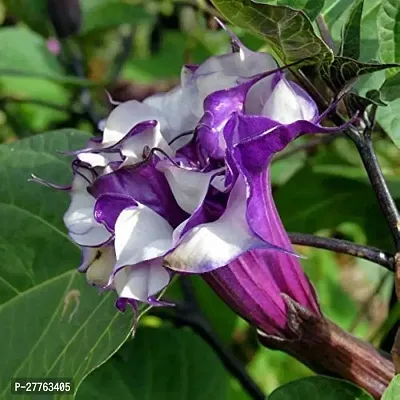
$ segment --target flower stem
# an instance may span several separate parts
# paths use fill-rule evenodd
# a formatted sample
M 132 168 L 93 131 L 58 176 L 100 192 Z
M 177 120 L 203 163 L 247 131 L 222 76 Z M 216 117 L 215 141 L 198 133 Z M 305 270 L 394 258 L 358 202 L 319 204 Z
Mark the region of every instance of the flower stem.
M 350 381 L 363 388 L 373 395 L 375 399 L 380 399 L 382 395 L 395 373 L 394 366 L 388 355 L 381 353 L 368 343 L 356 338 L 327 319 L 312 314 L 287 296 L 284 296 L 288 310 L 288 325 L 296 337 L 290 340 L 269 335 L 259 331 L 260 342 L 267 347 L 283 351 L 293 356 L 318 373 L 333 376 L 337 376 Z
M 289 237 L 292 243 L 293 244 L 325 249 L 340 253 L 346 254 L 371 261 L 382 266 L 391 271 L 394 271 L 394 259 L 392 255 L 379 249 L 374 247 L 357 244 L 350 241 L 332 238 L 323 237 L 302 233 L 288 233 Z
M 375 193 L 383 213 L 386 219 L 394 240 L 397 252 L 400 250 L 400 215 L 394 200 L 391 195 L 381 169 L 376 155 L 372 145 L 372 141 L 370 137 L 364 137 L 354 141 L 358 150 L 365 168 L 367 172 L 370 182 Z

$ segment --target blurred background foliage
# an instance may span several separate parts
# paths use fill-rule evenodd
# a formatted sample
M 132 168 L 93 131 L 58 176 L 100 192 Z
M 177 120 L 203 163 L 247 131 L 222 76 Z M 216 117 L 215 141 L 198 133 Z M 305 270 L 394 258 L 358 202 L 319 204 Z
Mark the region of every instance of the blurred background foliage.
M 0 122 L 2 197 L 2 204 L 13 203 L 63 230 L 61 219 L 67 199 L 42 188 L 27 188 L 26 179 L 33 172 L 57 181 L 68 182 L 67 162 L 46 161 L 53 151 L 78 148 L 83 139 L 76 139 L 77 131 L 97 133 L 96 123 L 112 109 L 104 88 L 114 100 L 143 99 L 153 93 L 169 90 L 178 83 L 181 65 L 199 63 L 206 57 L 229 50 L 229 39 L 212 18 L 219 14 L 207 0 L 80 0 L 51 1 L 43 0 L 0 0 Z M 346 239 L 391 250 L 391 238 L 353 144 L 344 137 L 314 138 L 297 140 L 274 161 L 272 176 L 277 206 L 288 231 L 313 233 Z M 78 392 L 77 398 L 218 399 L 242 400 L 248 398 L 239 385 L 225 370 L 213 351 L 188 328 L 177 328 L 153 316 L 142 318 L 135 340 L 129 340 L 109 359 L 84 380 Z M 304 256 L 302 264 L 316 287 L 323 312 L 337 324 L 378 345 L 399 317 L 399 308 L 388 309 L 393 281 L 386 271 L 365 261 L 320 250 L 298 247 L 297 251 Z M 225 306 L 198 276 L 192 279 L 202 311 L 217 334 L 244 364 L 255 381 L 267 392 L 289 381 L 312 375 L 311 371 L 287 355 L 259 347 L 254 330 Z M 30 289 L 38 286 L 50 303 L 54 299 L 43 285 L 49 285 L 52 274 L 39 272 L 57 263 L 60 272 L 72 270 L 77 264 L 77 249 L 66 250 L 58 263 L 53 252 L 67 243 L 65 238 L 52 238 L 47 232 L 39 233 L 33 231 L 25 241 L 3 226 L 1 234 L 2 281 L 15 282 L 16 294 L 2 282 L 0 318 L 2 326 L 9 324 L 10 301 L 26 294 L 25 303 L 32 300 Z M 375 146 L 394 197 L 400 200 L 400 161 L 397 148 L 387 137 L 385 129 L 398 130 L 400 126 L 400 105 L 397 101 L 379 110 Z M 375 16 L 381 1 L 365 0 L 362 16 L 361 61 L 377 60 L 379 50 Z M 322 15 L 337 45 L 352 2 L 348 0 L 326 0 L 323 4 Z M 380 86 L 386 73 L 380 72 L 361 79 L 357 86 L 362 93 Z M 22 284 L 19 275 L 9 271 L 18 263 L 33 265 L 35 278 Z M 239 29 L 234 30 L 252 50 L 263 48 L 263 41 Z M 87 368 L 87 372 L 107 359 L 119 345 L 113 343 L 108 354 L 99 355 L 98 362 Z M 166 294 L 167 298 L 178 299 L 182 296 L 176 282 Z M 3 209 L 8 224 L 16 220 L 13 211 Z M 126 334 L 131 317 L 127 315 L 119 328 Z M 50 142 L 35 136 L 41 132 L 62 130 L 47 134 Z M 70 343 L 67 339 L 54 346 L 57 350 Z M 0 368 L 0 377 L 8 367 L 4 359 Z M 15 143 L 20 139 L 29 137 L 27 145 Z M 11 243 L 10 237 L 18 238 L 20 247 Z M 46 235 L 48 242 L 44 247 L 39 241 Z M 48 198 L 52 204 L 44 211 Z M 77 346 L 74 351 L 89 351 Z M 82 16 L 76 11 L 79 2 Z M 106 334 L 114 335 L 112 328 Z

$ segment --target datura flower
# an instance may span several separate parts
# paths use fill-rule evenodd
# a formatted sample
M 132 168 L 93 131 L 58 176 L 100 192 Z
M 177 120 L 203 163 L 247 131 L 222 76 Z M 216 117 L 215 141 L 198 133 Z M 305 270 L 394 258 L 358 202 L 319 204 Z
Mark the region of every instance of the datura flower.
M 102 138 L 91 139 L 86 148 L 74 152 L 72 185 L 67 188 L 72 201 L 63 218 L 69 235 L 82 249 L 82 260 L 79 270 L 86 273 L 87 281 L 103 290 L 115 290 L 118 296 L 117 306 L 123 311 L 128 303 L 136 308 L 138 302 L 162 306 L 159 294 L 169 283 L 174 274 L 200 274 L 232 308 L 263 331 L 272 334 L 286 334 L 286 307 L 281 294 L 287 295 L 317 315 L 319 310 L 314 291 L 302 270 L 278 215 L 271 193 L 270 166 L 272 157 L 301 134 L 331 132 L 338 129 L 323 127 L 316 104 L 301 87 L 289 80 L 269 54 L 250 51 L 232 34 L 233 49 L 231 53 L 209 58 L 201 65 L 183 66 L 180 85 L 168 93 L 154 95 L 141 102 L 133 100 L 117 105 L 104 123 Z

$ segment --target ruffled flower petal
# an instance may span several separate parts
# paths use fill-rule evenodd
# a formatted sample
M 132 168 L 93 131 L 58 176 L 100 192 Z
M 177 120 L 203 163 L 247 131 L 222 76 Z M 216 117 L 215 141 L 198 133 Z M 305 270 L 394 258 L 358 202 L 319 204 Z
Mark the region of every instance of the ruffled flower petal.
M 292 82 L 287 81 L 283 76 L 276 85 L 270 96 L 266 100 L 261 111 L 261 115 L 265 116 L 282 124 L 289 124 L 300 120 L 313 121 L 318 115 L 318 109 L 313 99 L 303 90 L 299 86 Z
M 166 220 L 146 206 L 139 204 L 137 206 L 127 208 L 120 213 L 115 225 L 115 250 L 117 261 L 115 265 L 116 269 L 129 265 L 133 265 L 163 256 L 167 252 L 172 248 L 172 237 L 173 229 Z
M 278 67 L 275 61 L 269 54 L 260 52 L 254 52 L 248 49 L 235 37 L 234 38 L 235 43 L 239 51 L 234 52 L 218 56 L 213 56 L 207 59 L 204 63 L 199 66 L 195 72 L 194 76 L 207 75 L 220 72 L 227 76 L 235 76 L 244 78 L 248 78 Z
M 181 272 L 196 273 L 202 273 L 214 270 L 225 265 L 242 254 L 252 249 L 259 248 L 268 248 L 273 246 L 263 241 L 252 233 L 246 221 L 246 198 L 244 181 L 238 180 L 231 192 L 226 210 L 220 218 L 214 222 L 201 224 L 192 228 L 180 238 L 175 249 L 165 257 L 165 264 L 170 269 Z
M 100 196 L 97 200 L 95 204 L 94 211 L 94 217 L 97 222 L 101 223 L 113 234 L 115 230 L 115 224 L 118 217 L 123 210 L 129 207 L 133 207 L 137 206 L 137 202 L 130 197 L 126 195 L 122 194 L 110 193 L 112 194 L 107 193 Z
M 223 172 L 224 168 L 208 172 L 200 172 L 195 170 L 191 170 L 179 167 L 173 164 L 169 161 L 165 160 L 157 164 L 157 169 L 163 172 L 171 188 L 173 194 L 177 202 L 182 209 L 191 215 L 202 203 L 207 193 L 211 181 L 213 177 Z
M 95 219 L 93 213 L 95 203 L 95 199 L 88 193 L 87 189 L 90 183 L 91 176 L 91 172 L 81 168 L 78 173 L 75 174 L 71 190 L 70 189 L 71 202 L 69 207 L 63 218 L 65 224 L 69 232 L 70 237 L 78 244 L 82 246 L 100 246 L 107 242 L 112 237 L 103 225 L 98 223 Z
M 170 280 L 170 274 L 162 265 L 162 261 L 161 257 L 156 259 L 152 260 L 135 265 L 122 268 L 116 273 L 113 279 L 116 290 L 120 298 L 137 300 L 143 302 L 151 302 L 151 297 L 155 295 L 167 286 Z
M 172 143 L 171 147 L 176 150 L 182 147 L 190 141 L 191 136 L 184 136 L 176 140 L 177 136 L 185 132 L 194 130 L 199 118 L 193 110 L 202 109 L 202 104 L 199 100 L 196 94 L 196 89 L 192 84 L 185 87 L 178 86 L 167 93 L 158 94 L 151 96 L 144 100 L 144 104 L 149 105 L 163 113 L 165 122 L 162 128 L 163 135 L 168 143 Z
M 187 214 L 179 207 L 174 197 L 167 181 L 163 173 L 157 170 L 155 166 L 160 159 L 153 158 L 144 163 L 129 167 L 121 168 L 113 172 L 98 178 L 94 183 L 90 189 L 91 194 L 97 199 L 104 194 L 121 194 L 127 196 L 148 207 L 167 220 L 171 225 L 175 227 L 183 220 L 187 218 Z
M 119 105 L 111 112 L 107 119 L 104 129 L 102 142 L 103 146 L 109 146 L 118 142 L 136 125 L 145 121 L 152 120 L 158 121 L 162 126 L 165 122 L 163 115 L 159 110 L 144 103 L 139 102 L 135 100 L 130 100 Z

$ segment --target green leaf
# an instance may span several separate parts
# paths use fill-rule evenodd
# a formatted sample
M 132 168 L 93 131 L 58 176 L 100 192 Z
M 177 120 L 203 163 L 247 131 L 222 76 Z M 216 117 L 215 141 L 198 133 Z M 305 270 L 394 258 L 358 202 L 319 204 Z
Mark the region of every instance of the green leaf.
M 321 376 L 316 376 L 298 380 L 287 384 L 275 390 L 269 397 L 270 400 L 287 400 L 291 399 L 302 400 L 318 399 L 329 400 L 371 400 L 374 398 L 371 396 L 362 389 L 349 382 L 333 378 Z
M 152 20 L 153 16 L 147 12 L 143 5 L 137 5 L 126 2 L 122 2 L 119 0 L 85 0 L 81 2 L 83 18 L 83 25 L 80 34 L 82 35 L 116 27 L 123 24 L 135 25 L 139 23 L 147 22 Z
M 204 280 L 202 277 L 193 275 L 189 278 L 193 287 L 200 310 L 206 318 L 212 328 L 219 337 L 228 345 L 232 342 L 232 338 L 235 326 L 239 318 L 236 313 L 223 302 L 219 297 Z M 165 298 L 172 300 L 172 302 L 180 302 L 184 299 L 179 281 L 174 281 L 172 285 L 169 286 L 165 294 Z
M 400 67 L 396 64 L 382 64 L 364 63 L 349 58 L 337 56 L 332 63 L 323 63 L 320 67 L 320 73 L 322 78 L 335 92 L 339 92 L 348 84 L 354 81 L 359 77 L 363 75 L 395 67 Z
M 363 11 L 364 0 L 356 0 L 352 6 L 348 19 L 345 24 L 342 31 L 342 37 L 340 53 L 342 56 L 358 60 L 360 53 L 361 26 L 361 19 Z
M 50 32 L 50 24 L 48 23 L 47 2 L 46 0 L 3 0 L 8 10 L 13 15 L 24 22 L 32 29 L 36 31 L 44 36 L 48 36 Z
M 380 89 L 380 93 L 381 97 L 384 101 L 393 101 L 399 98 L 400 98 L 400 70 L 398 73 L 387 78 L 384 83 Z
M 0 29 L 0 51 L 2 55 L 0 59 L 0 71 L 11 70 L 17 73 L 29 75 L 34 73 L 53 77 L 63 77 L 63 71 L 56 57 L 48 51 L 45 40 L 39 35 L 23 27 L 8 27 Z M 4 76 L 0 75 L 0 91 L 1 95 L 15 98 L 40 100 L 53 103 L 61 107 L 66 107 L 69 100 L 69 92 L 60 84 L 33 77 Z M 66 114 L 61 112 L 35 105 L 29 105 L 29 107 L 20 107 L 19 117 L 32 129 L 38 131 L 46 129 L 49 122 L 58 122 L 66 118 Z M 24 114 L 21 110 L 26 110 L 30 111 Z
M 278 210 L 287 231 L 312 233 L 325 229 L 335 229 L 344 222 L 351 222 L 362 227 L 367 235 L 369 244 L 388 249 L 391 244 L 390 237 L 379 212 L 378 204 L 369 185 L 343 176 L 337 177 L 323 173 L 319 173 L 307 166 L 294 175 L 285 185 L 279 188 L 274 195 Z M 382 108 L 386 110 L 390 106 Z M 295 209 L 292 204 L 296 204 Z M 329 152 L 326 156 L 330 156 Z
M 83 383 L 77 394 L 76 400 L 107 399 L 129 399 L 166 400 L 187 399 L 194 400 L 225 399 L 228 387 L 228 375 L 218 358 L 212 350 L 200 337 L 189 331 L 175 328 L 139 328 L 135 337 L 127 343 L 106 363 L 90 375 Z
M 297 11 L 287 7 L 255 3 L 250 0 L 213 0 L 214 5 L 226 18 L 234 24 L 264 37 L 273 52 L 284 62 L 288 64 L 294 62 L 302 60 L 304 64 L 311 64 L 319 62 L 323 60 L 327 63 L 331 63 L 333 56 L 332 52 L 328 47 L 321 39 L 317 37 L 309 20 L 302 11 Z
M 251 376 L 264 392 L 269 393 L 276 389 L 278 387 L 292 381 L 313 375 L 313 372 L 304 365 L 286 353 L 269 349 L 262 347 L 256 353 L 248 365 L 247 368 Z
M 377 120 L 382 128 L 383 128 L 393 141 L 396 145 L 396 146 L 400 148 L 400 99 L 387 103 L 387 107 L 379 107 L 377 113 Z
M 395 400 L 400 398 L 400 374 L 397 374 L 392 380 L 390 384 L 384 393 L 382 397 L 382 400 Z
M 377 23 L 379 43 L 379 53 L 382 61 L 388 63 L 400 63 L 400 2 L 397 0 L 383 0 L 377 17 Z M 387 76 L 394 75 L 397 71 L 391 70 L 387 71 Z
M 324 5 L 324 0 L 278 0 L 277 3 L 279 5 L 286 5 L 298 10 L 302 10 L 310 19 L 312 21 L 318 16 Z M 261 2 L 260 0 L 256 2 Z
M 347 10 L 351 5 L 351 2 L 347 0 L 325 0 L 324 6 L 321 13 L 325 21 L 330 28 L 334 23 L 338 21 L 342 15 L 344 15 Z
M 70 241 L 63 226 L 62 217 L 68 205 L 68 195 L 28 181 L 31 173 L 63 185 L 71 180 L 70 159 L 57 155 L 56 150 L 70 150 L 82 147 L 88 139 L 88 135 L 73 131 L 56 131 L 40 135 L 11 144 L 0 146 L 0 217 L 3 222 L 0 226 L 0 259 L 2 267 L 0 277 L 0 325 L 7 328 L 0 331 L 0 339 L 8 346 L 3 346 L 0 367 L 0 398 L 9 393 L 11 378 L 35 376 L 42 377 L 74 377 L 76 388 L 88 373 L 108 358 L 126 339 L 131 323 L 131 318 L 117 312 L 114 306 L 115 298 L 113 293 L 99 295 L 96 289 L 88 285 L 84 276 L 76 271 L 80 256 L 78 247 Z

